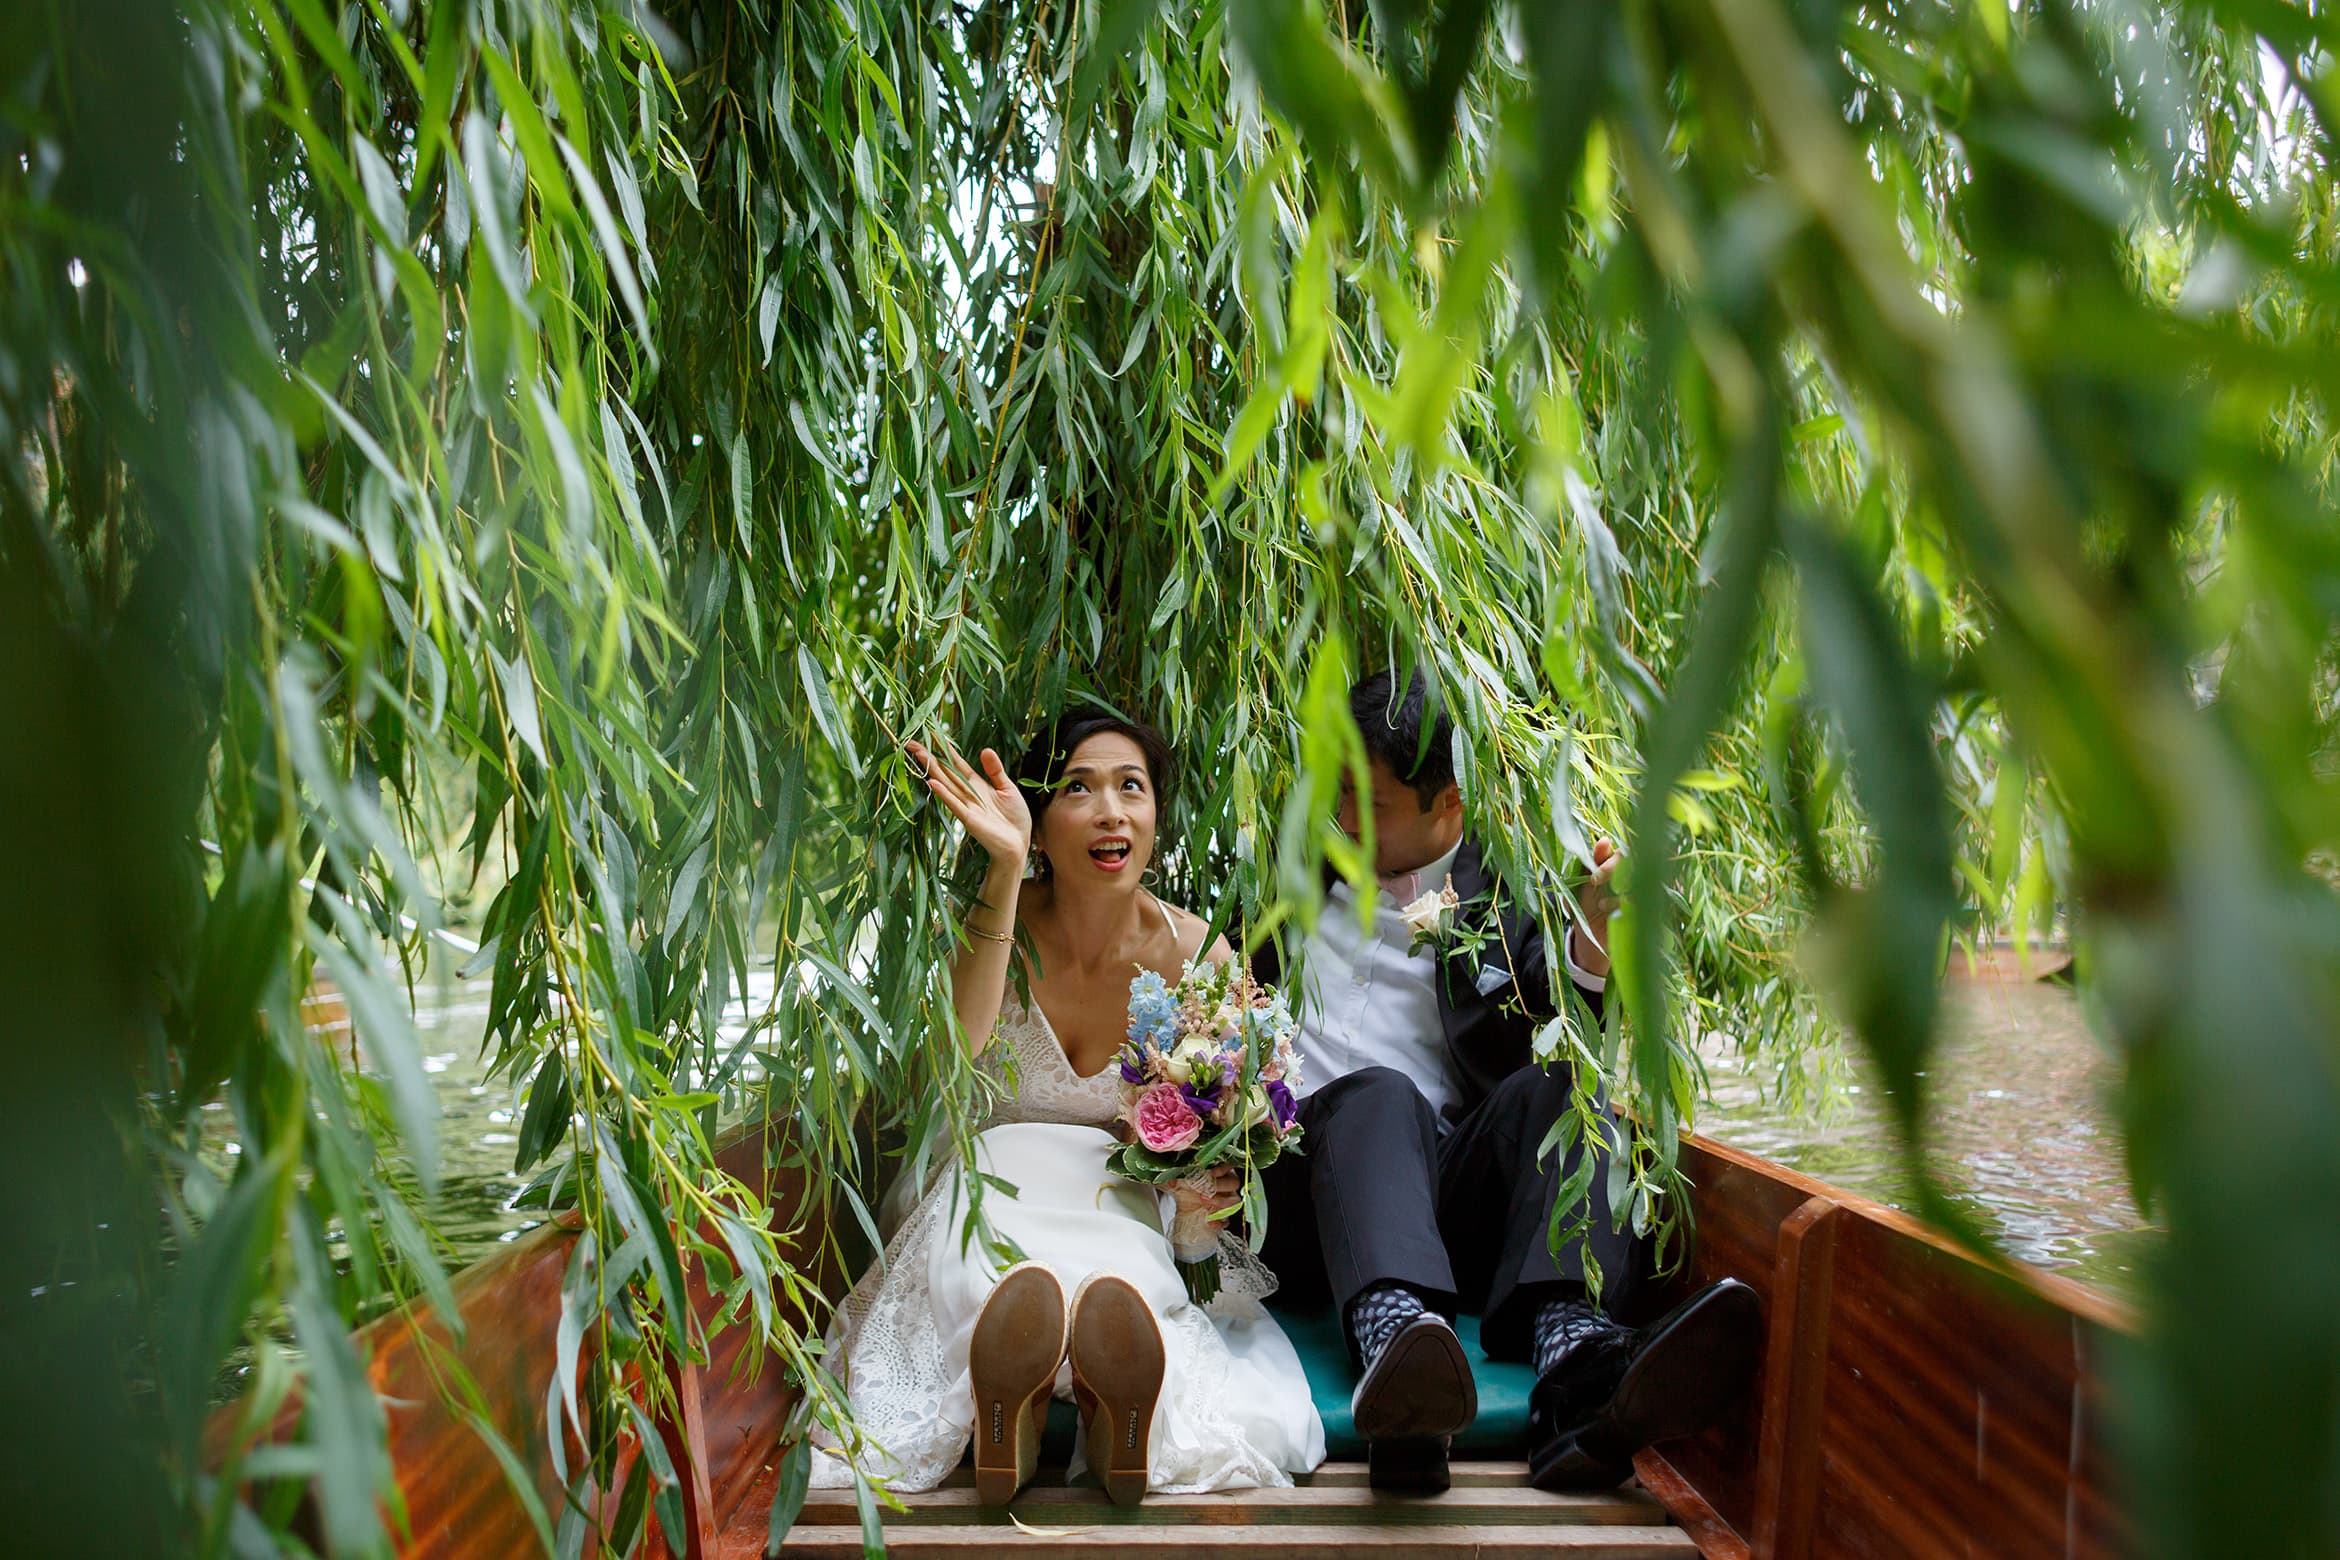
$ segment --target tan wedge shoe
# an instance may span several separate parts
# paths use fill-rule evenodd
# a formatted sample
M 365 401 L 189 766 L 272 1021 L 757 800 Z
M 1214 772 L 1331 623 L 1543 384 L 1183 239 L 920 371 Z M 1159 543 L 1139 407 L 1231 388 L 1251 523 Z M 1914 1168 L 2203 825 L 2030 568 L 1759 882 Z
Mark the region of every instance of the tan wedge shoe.
M 982 1307 L 970 1339 L 969 1367 L 975 1408 L 974 1441 L 975 1482 L 979 1500 L 986 1505 L 1005 1505 L 1029 1479 L 1036 1466 L 1047 1407 L 1066 1348 L 1068 1310 L 1059 1280 L 1045 1265 L 1026 1261 L 1008 1269 Z
M 1070 1356 L 1076 1400 L 1082 1410 L 1087 1458 L 1092 1471 L 1115 1504 L 1137 1504 L 1144 1495 L 1149 1477 L 1151 1419 L 1163 1385 L 1166 1356 L 1158 1322 L 1141 1293 L 1127 1280 L 1112 1274 L 1093 1274 L 1076 1289 L 1072 1304 Z

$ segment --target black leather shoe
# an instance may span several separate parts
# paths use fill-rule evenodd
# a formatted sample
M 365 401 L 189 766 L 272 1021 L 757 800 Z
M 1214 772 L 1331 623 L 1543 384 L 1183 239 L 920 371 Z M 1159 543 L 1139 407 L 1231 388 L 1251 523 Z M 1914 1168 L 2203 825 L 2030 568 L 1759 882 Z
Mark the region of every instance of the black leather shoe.
M 1476 1386 L 1465 1353 L 1452 1327 L 1442 1317 L 1426 1312 L 1404 1323 L 1368 1365 L 1352 1397 L 1352 1419 L 1357 1434 L 1369 1441 L 1369 1480 L 1374 1488 L 1433 1492 L 1448 1489 L 1450 1438 L 1476 1419 Z
M 1612 1488 L 1631 1474 L 1633 1454 L 1652 1443 L 1698 1432 L 1726 1415 L 1753 1379 L 1763 1347 L 1762 1307 L 1758 1295 L 1741 1280 L 1725 1279 L 1712 1283 L 1647 1328 L 1588 1340 L 1539 1381 L 1530 1398 L 1530 1484 L 1552 1492 Z

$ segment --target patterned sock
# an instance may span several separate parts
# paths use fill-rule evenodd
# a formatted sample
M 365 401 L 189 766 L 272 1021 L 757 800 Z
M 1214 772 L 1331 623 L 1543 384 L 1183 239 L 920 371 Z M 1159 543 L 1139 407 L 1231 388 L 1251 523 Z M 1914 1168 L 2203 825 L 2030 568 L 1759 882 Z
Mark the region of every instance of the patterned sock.
M 1352 1302 L 1350 1310 L 1350 1330 L 1362 1363 L 1368 1368 L 1398 1330 L 1413 1318 L 1424 1313 L 1427 1307 L 1415 1293 L 1396 1284 L 1383 1284 L 1367 1291 Z
M 1578 1343 L 1623 1329 L 1580 1299 L 1566 1296 L 1548 1301 L 1538 1309 L 1533 1328 L 1533 1362 L 1539 1376 L 1548 1374 Z

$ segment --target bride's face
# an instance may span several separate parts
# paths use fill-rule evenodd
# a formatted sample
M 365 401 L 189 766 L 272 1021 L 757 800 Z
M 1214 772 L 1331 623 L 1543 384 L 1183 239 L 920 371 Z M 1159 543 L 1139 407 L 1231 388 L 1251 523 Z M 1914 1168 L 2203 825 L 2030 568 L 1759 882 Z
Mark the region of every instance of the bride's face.
M 1157 807 L 1154 783 L 1141 748 L 1132 738 L 1117 732 L 1102 732 L 1084 739 L 1071 751 L 1039 826 L 1040 840 L 1057 882 L 1134 888 L 1150 858 L 1155 842 Z

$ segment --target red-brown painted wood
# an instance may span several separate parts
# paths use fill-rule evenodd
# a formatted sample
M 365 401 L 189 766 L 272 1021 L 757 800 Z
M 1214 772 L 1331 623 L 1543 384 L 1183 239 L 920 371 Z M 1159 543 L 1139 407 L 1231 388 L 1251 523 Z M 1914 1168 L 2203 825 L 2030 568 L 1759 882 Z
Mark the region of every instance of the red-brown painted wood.
M 470 1560 L 535 1552 L 535 1529 L 497 1459 L 472 1428 L 447 1408 L 436 1361 L 448 1353 L 445 1323 L 418 1306 L 360 1329 L 355 1342 L 388 1409 L 389 1451 L 407 1532 L 399 1552 L 413 1560 Z M 573 1213 L 542 1226 L 460 1273 L 454 1283 L 465 1339 L 451 1356 L 469 1372 L 497 1430 L 535 1476 L 538 1496 L 557 1525 L 563 1497 L 547 1437 L 545 1407 L 557 1353 L 560 1283 L 576 1238 Z M 761 1350 L 752 1326 L 717 1330 L 705 1365 L 685 1364 L 666 1383 L 673 1407 L 658 1416 L 668 1453 L 682 1479 L 687 1552 L 704 1555 L 774 1449 L 795 1395 L 776 1369 L 759 1369 Z M 772 1133 L 762 1124 L 733 1135 L 717 1152 L 719 1166 L 759 1190 L 816 1286 L 831 1294 L 841 1291 L 816 1207 L 806 1206 L 803 1172 L 772 1164 Z M 238 1411 L 230 1404 L 212 1415 L 207 1443 L 215 1465 L 228 1454 Z M 695 1264 L 686 1274 L 690 1305 L 703 1326 L 711 1327 L 719 1306 Z M 635 1453 L 627 1447 L 602 1498 L 602 1515 L 610 1517 Z M 264 1432 L 267 1438 L 288 1437 L 298 1424 L 295 1402 Z M 651 1518 L 646 1556 L 670 1555 L 658 1522 Z M 568 1467 L 577 1466 L 573 1436 L 567 1443 Z
M 1692 1206 L 1695 1234 L 1692 1263 L 1682 1289 L 1726 1275 L 1740 1278 L 1756 1290 L 1770 1318 L 1777 1315 L 1776 1281 L 1781 1227 L 1790 1215 L 1812 1198 L 1810 1190 L 1779 1180 L 1765 1163 L 1701 1157 L 1694 1139 L 1683 1143 L 1684 1166 L 1693 1183 Z M 1763 1403 L 1771 1396 L 1767 1383 L 1721 1424 L 1700 1435 L 1666 1444 L 1663 1452 L 1670 1466 L 1740 1536 L 1754 1532 L 1757 1460 L 1754 1453 L 1761 1432 Z
M 2023 949 L 2007 943 L 1992 943 L 1971 949 L 1961 946 L 1952 948 L 1947 971 L 1950 978 L 2007 984 L 2048 979 L 2069 969 L 2074 961 L 2070 949 L 2038 944 Z
M 544 1410 L 555 1359 L 561 1280 L 575 1236 L 573 1229 L 549 1222 L 456 1276 L 454 1289 L 465 1327 L 461 1344 L 454 1344 L 443 1321 L 422 1307 L 380 1319 L 359 1332 L 357 1346 L 387 1413 L 389 1452 L 408 1534 L 400 1553 L 423 1560 L 534 1552 L 537 1541 L 532 1523 L 495 1457 L 470 1423 L 449 1408 L 442 1388 L 450 1358 L 468 1372 L 488 1419 L 508 1446 L 535 1474 L 537 1497 L 557 1525 L 562 1500 Z M 615 1494 L 631 1466 L 631 1453 L 621 1458 L 601 1502 L 605 1514 L 613 1514 Z M 569 1468 L 577 1467 L 578 1445 L 572 1436 L 563 1447 Z M 292 1429 L 294 1406 L 279 1421 L 280 1432 Z
M 708 1362 L 697 1369 L 702 1416 L 701 1437 L 711 1497 L 710 1513 L 718 1529 L 728 1521 L 779 1444 L 779 1437 L 798 1396 L 776 1364 L 767 1360 L 752 1325 L 716 1330 L 712 1324 L 718 1304 L 694 1275 L 692 1283 L 693 1308 L 710 1333 Z M 808 1196 L 808 1175 L 778 1124 L 766 1121 L 743 1131 L 717 1151 L 717 1166 L 757 1192 L 771 1209 L 782 1246 L 812 1292 L 834 1300 L 849 1288 L 849 1278 L 839 1270 L 821 1199 Z M 775 1289 L 775 1302 L 800 1330 L 817 1333 L 827 1320 L 791 1309 L 784 1290 Z
M 1819 1439 L 1821 1447 L 1811 1553 L 1826 1555 L 1987 1553 L 2007 1557 L 2107 1553 L 2118 1546 L 2096 1428 L 2104 1417 L 2086 1367 L 2096 1346 L 2087 1321 L 1928 1242 L 1912 1240 L 1875 1222 L 1854 1220 L 1838 1233 L 1836 1286 L 1849 1299 L 1832 1313 Z
M 699 1367 L 683 1362 L 668 1371 L 668 1387 L 673 1397 L 672 1411 L 659 1414 L 657 1422 L 671 1465 L 676 1469 L 681 1486 L 686 1557 L 708 1554 L 721 1527 L 708 1472 L 709 1460 L 705 1434 L 705 1412 Z M 653 1522 L 648 1560 L 676 1560 L 662 1530 Z
M 1670 1467 L 1759 1555 L 1785 1560 L 1841 1556 L 2100 1555 L 2120 1552 L 2124 1542 L 2102 1446 L 2103 1409 L 2093 1367 L 2109 1336 L 2134 1328 L 2127 1309 L 2078 1284 L 2028 1269 L 1992 1269 L 1906 1215 L 1701 1138 L 1682 1145 L 1700 1237 L 1689 1281 L 1737 1276 L 1764 1292 L 1769 1333 L 1764 1386 L 1754 1420 L 1662 1448 Z
M 1750 1545 L 1757 1560 L 1778 1560 L 1807 1553 L 1817 1492 L 1816 1477 L 1821 1457 L 1820 1414 L 1833 1308 L 1834 1238 L 1843 1216 L 1841 1205 L 1831 1198 L 1813 1195 L 1781 1224 L 1776 1256 L 1755 1476 L 1756 1495 Z
M 1661 1505 L 1670 1519 L 1693 1541 L 1702 1560 L 1750 1560 L 1750 1548 L 1739 1534 L 1673 1466 L 1665 1454 L 1651 1447 L 1637 1454 L 1634 1461 L 1636 1479 Z

